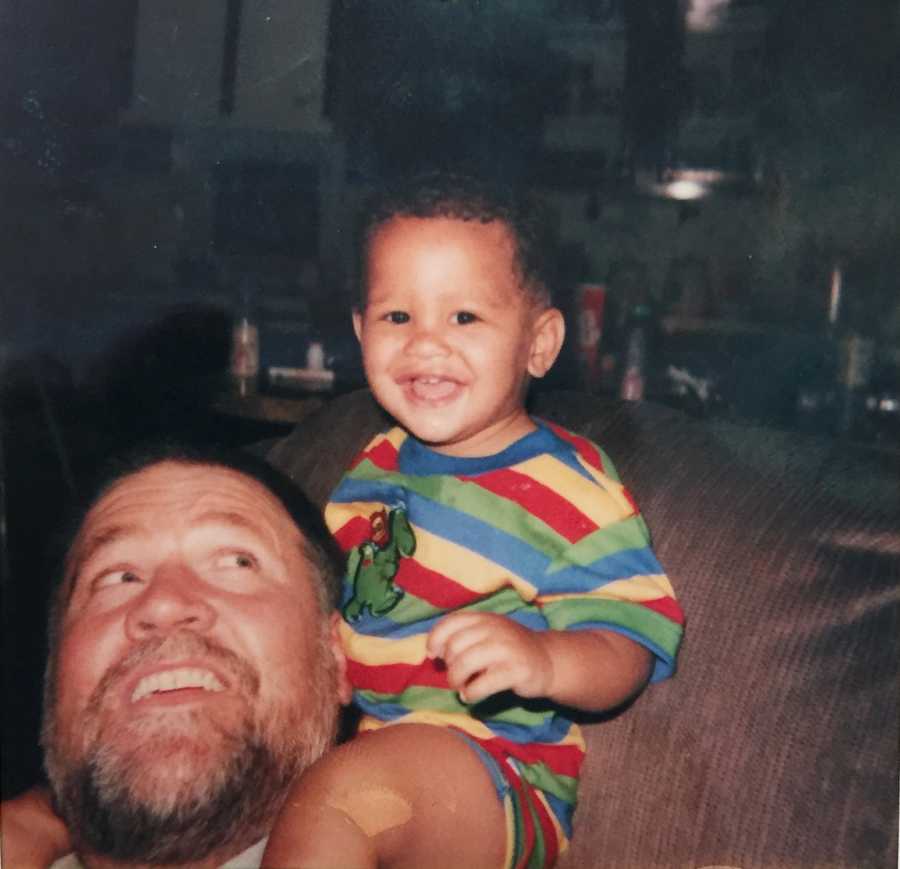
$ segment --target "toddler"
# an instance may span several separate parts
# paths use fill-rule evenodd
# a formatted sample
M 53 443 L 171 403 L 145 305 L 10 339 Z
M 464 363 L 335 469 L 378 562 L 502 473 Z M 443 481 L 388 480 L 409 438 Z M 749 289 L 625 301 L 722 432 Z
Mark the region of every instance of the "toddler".
M 531 210 L 515 197 L 469 179 L 435 174 L 382 199 L 370 213 L 363 240 L 363 293 L 353 318 L 371 391 L 398 426 L 374 438 L 355 461 L 330 499 L 325 519 L 348 556 L 341 635 L 356 703 L 362 712 L 360 735 L 313 766 L 296 785 L 270 838 L 263 865 L 282 867 L 535 867 L 552 865 L 569 840 L 584 742 L 570 710 L 594 712 L 616 708 L 672 672 L 684 622 L 669 582 L 651 550 L 646 526 L 603 451 L 579 436 L 529 415 L 524 402 L 530 379 L 546 375 L 561 349 L 565 329 L 562 314 L 552 305 L 541 257 L 545 250 Z

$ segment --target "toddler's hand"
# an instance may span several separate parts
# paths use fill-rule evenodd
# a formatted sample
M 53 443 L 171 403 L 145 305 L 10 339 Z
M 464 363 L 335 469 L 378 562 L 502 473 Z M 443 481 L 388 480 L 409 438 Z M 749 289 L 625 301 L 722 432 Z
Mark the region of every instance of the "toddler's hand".
M 12 869 L 44 869 L 49 866 L 58 858 L 68 853 L 71 848 L 71 841 L 67 830 L 62 822 L 54 813 L 50 805 L 49 792 L 43 788 L 33 788 L 18 797 L 3 801 L 0 813 L 2 832 L 0 836 L 0 849 L 5 863 Z
M 504 616 L 498 614 L 464 612 L 449 615 L 437 623 L 428 635 L 427 650 L 430 657 L 442 659 L 446 665 L 448 681 L 464 702 L 473 704 L 501 691 L 510 690 L 522 697 L 541 697 L 549 695 L 553 681 L 553 661 L 546 647 L 543 634 L 524 627 Z

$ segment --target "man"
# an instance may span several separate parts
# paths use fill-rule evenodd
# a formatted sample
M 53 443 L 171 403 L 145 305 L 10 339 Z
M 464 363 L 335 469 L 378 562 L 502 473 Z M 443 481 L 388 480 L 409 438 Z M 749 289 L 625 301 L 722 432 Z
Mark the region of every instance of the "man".
M 104 484 L 90 504 L 68 550 L 52 613 L 42 740 L 55 807 L 66 824 L 79 860 L 70 855 L 58 866 L 133 866 L 252 867 L 259 862 L 265 837 L 295 776 L 327 749 L 335 737 L 338 703 L 350 700 L 334 626 L 336 572 L 329 537 L 316 510 L 266 466 L 245 457 L 223 459 L 172 453 L 137 460 Z

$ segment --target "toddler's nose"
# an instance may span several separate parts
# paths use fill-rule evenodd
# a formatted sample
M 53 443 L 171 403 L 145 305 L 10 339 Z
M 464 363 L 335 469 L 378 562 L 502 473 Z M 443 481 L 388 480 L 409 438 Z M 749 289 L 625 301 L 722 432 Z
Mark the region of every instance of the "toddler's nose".
M 448 355 L 450 350 L 448 345 L 439 329 L 424 325 L 417 327 L 411 336 L 407 346 L 407 352 L 413 355 L 425 357 L 442 356 Z

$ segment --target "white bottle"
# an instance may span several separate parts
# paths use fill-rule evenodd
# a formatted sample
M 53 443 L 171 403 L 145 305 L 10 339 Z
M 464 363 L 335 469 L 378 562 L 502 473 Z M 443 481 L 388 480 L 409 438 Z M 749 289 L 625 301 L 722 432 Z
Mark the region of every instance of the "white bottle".
M 309 370 L 316 371 L 321 371 L 325 369 L 325 356 L 323 344 L 318 341 L 312 341 L 309 346 L 307 352 L 306 366 Z
M 244 396 L 256 392 L 258 383 L 260 359 L 259 344 L 259 331 L 252 305 L 248 297 L 244 296 L 233 327 L 230 366 L 230 372 L 238 394 Z

